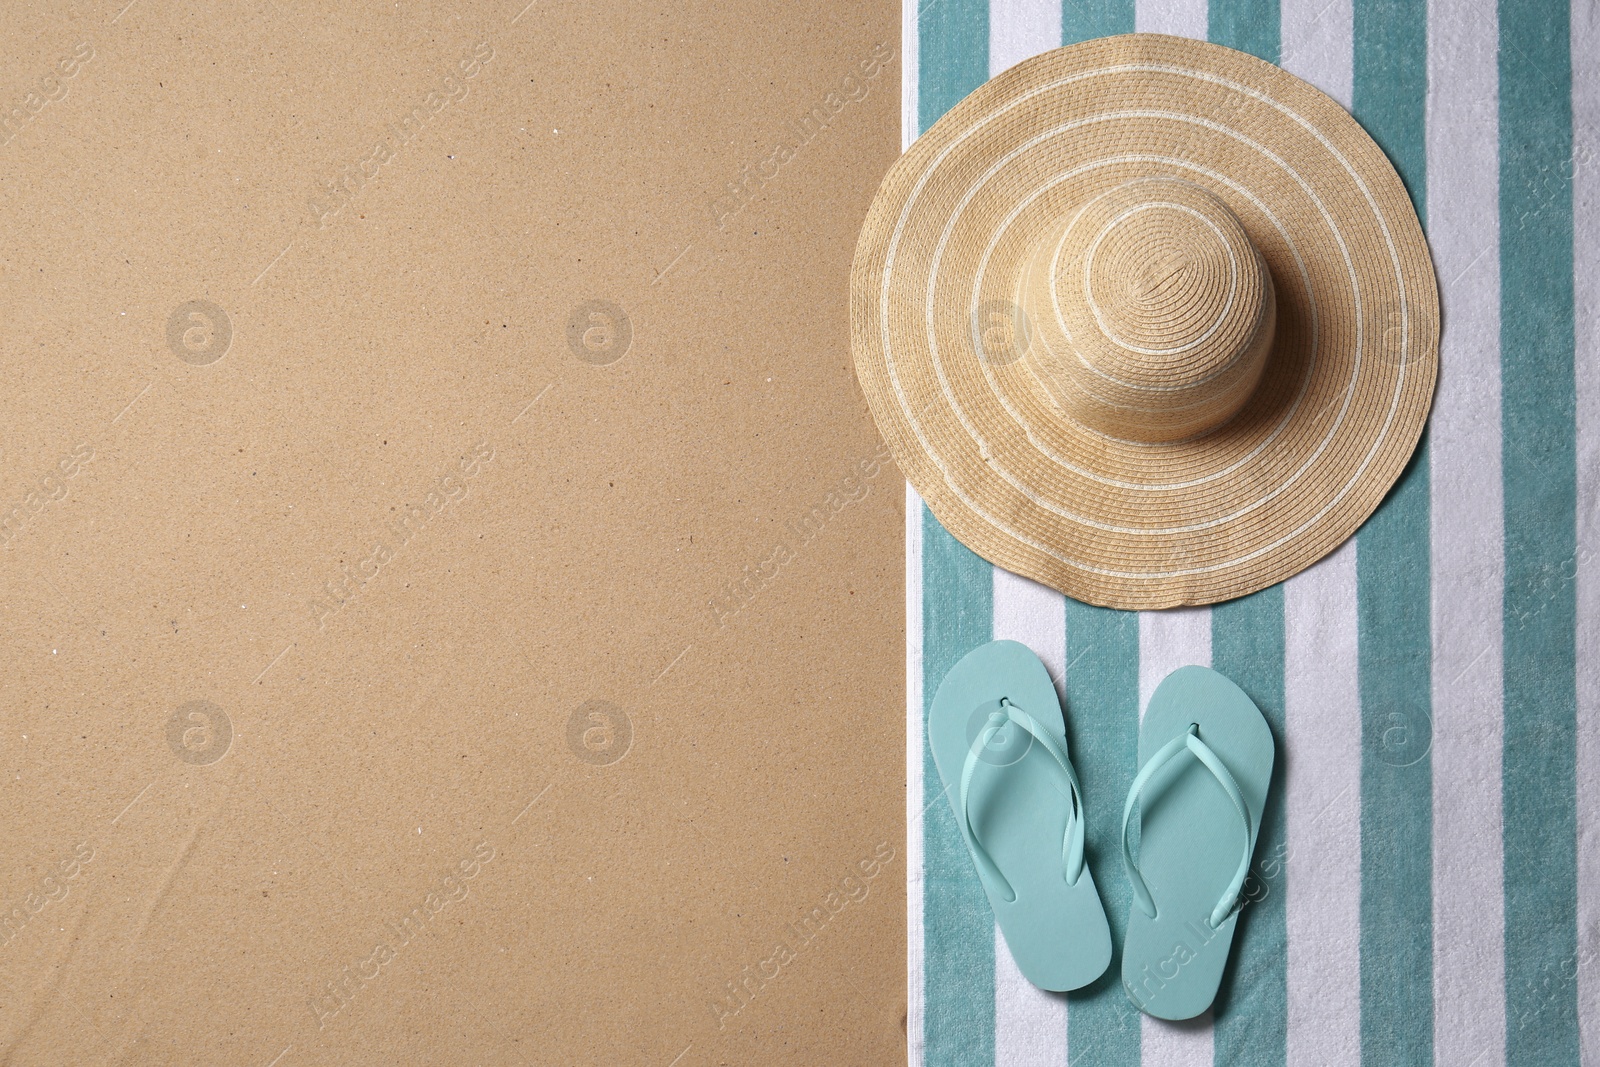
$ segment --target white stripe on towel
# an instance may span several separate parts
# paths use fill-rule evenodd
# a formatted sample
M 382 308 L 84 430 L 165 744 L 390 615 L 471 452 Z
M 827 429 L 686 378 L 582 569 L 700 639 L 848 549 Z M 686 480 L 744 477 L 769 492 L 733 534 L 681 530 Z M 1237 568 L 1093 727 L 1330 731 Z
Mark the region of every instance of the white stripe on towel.
M 1360 838 L 1362 725 L 1358 667 L 1357 540 L 1352 538 L 1331 554 L 1285 583 L 1285 853 L 1275 867 L 1271 856 L 1258 860 L 1258 868 L 1285 891 L 1287 1010 L 1286 1059 L 1288 1067 L 1359 1067 L 1361 1060 L 1360 1019 Z
M 901 151 L 906 151 L 919 134 L 919 65 L 920 43 L 919 7 L 916 0 L 902 0 L 901 47 Z
M 1504 543 L 1501 461 L 1497 14 L 1476 0 L 1431 0 L 1429 12 L 1426 123 L 1427 218 L 1444 313 L 1439 382 L 1430 423 L 1432 702 L 1434 1051 L 1437 1063 L 1493 1067 L 1504 1062 L 1506 1034 L 1502 849 L 1484 845 L 1502 840 L 1501 788 Z
M 1281 26 L 1280 65 L 1328 94 L 1349 110 L 1352 102 L 1353 86 L 1353 0 L 1312 1 L 1283 3 L 1280 14 Z
M 1021 61 L 1039 53 L 1059 47 L 1062 39 L 1062 0 L 991 0 L 989 11 L 989 75 L 993 77 Z
M 915 490 L 907 483 L 905 493 L 907 702 L 906 799 L 907 1030 L 909 1067 L 922 1067 L 924 1059 L 924 934 L 923 917 L 924 883 L 923 800 L 924 735 L 923 731 L 922 526 L 923 504 Z
M 1135 0 L 1135 32 L 1163 33 L 1206 40 L 1208 32 L 1208 0 Z

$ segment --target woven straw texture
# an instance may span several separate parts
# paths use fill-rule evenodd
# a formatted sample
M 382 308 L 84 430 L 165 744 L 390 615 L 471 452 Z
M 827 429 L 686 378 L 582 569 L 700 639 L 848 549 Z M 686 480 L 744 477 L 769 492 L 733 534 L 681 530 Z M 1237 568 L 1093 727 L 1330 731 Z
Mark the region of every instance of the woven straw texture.
M 1143 609 L 1219 602 L 1264 588 L 1300 571 L 1344 542 L 1375 509 L 1417 446 L 1436 380 L 1439 315 L 1434 271 L 1415 211 L 1393 167 L 1361 127 L 1324 93 L 1269 63 L 1214 44 L 1163 35 L 1133 34 L 1086 42 L 1031 58 L 984 85 L 940 119 L 892 168 L 866 218 L 852 273 L 852 345 L 859 378 L 877 422 L 906 476 L 947 530 L 987 560 L 1094 605 Z

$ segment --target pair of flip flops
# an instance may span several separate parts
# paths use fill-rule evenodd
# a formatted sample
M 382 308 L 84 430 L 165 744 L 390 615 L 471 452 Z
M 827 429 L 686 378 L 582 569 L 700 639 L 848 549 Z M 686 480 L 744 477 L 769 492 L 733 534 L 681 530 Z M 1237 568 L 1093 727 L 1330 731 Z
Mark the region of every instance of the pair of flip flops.
M 1203 1014 L 1215 997 L 1234 937 L 1239 900 L 1256 841 L 1275 757 L 1271 732 L 1259 710 L 1237 684 L 1206 668 L 1190 665 L 1168 675 L 1153 693 L 1140 727 L 1139 766 L 1123 811 L 1122 861 L 1134 895 L 1121 956 L 1124 990 L 1139 1009 L 1161 1019 L 1183 1020 Z M 1041 989 L 1065 992 L 1091 983 L 1107 969 L 1112 953 L 1110 930 L 1098 890 L 1085 858 L 1083 801 L 1075 769 L 1069 759 L 1061 704 L 1045 666 L 1024 644 L 997 640 L 968 653 L 947 675 L 936 693 L 928 718 L 929 741 L 945 790 L 1003 935 L 1021 973 Z

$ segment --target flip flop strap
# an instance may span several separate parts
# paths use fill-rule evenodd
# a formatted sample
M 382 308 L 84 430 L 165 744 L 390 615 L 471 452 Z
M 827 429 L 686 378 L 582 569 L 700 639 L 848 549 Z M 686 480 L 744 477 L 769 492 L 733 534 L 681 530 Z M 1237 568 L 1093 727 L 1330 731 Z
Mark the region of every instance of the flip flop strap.
M 1017 894 L 977 838 L 971 823 L 969 801 L 970 785 L 981 753 L 997 733 L 1010 722 L 1022 727 L 1052 756 L 1054 765 L 1065 779 L 1070 789 L 1072 804 L 1063 841 L 1063 876 L 1069 886 L 1076 885 L 1084 864 L 1084 828 L 1081 793 L 1077 776 L 1064 750 L 1048 729 L 1023 709 L 1002 698 L 1000 710 L 991 714 L 989 722 L 975 740 L 966 757 L 959 785 L 962 830 L 979 870 L 999 887 L 1005 900 L 1012 901 Z
M 1140 770 L 1131 787 L 1125 805 L 1122 830 L 1122 847 L 1125 870 L 1139 908 L 1149 917 L 1156 918 L 1157 910 L 1148 888 L 1134 860 L 1128 838 L 1128 830 L 1134 810 L 1145 785 L 1161 767 L 1186 750 L 1200 760 L 1226 792 L 1243 824 L 1245 847 L 1237 870 L 1210 917 L 1210 925 L 1214 929 L 1222 923 L 1235 904 L 1247 875 L 1252 851 L 1253 837 L 1250 816 L 1235 779 L 1215 752 L 1199 738 L 1197 725 L 1191 724 L 1187 732 L 1171 740 L 1153 755 Z

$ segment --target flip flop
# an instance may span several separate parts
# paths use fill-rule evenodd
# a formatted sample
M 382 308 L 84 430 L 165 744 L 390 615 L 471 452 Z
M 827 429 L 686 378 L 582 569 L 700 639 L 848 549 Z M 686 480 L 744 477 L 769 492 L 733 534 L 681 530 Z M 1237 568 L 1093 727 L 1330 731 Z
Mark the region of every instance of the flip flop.
M 1146 1014 L 1179 1021 L 1201 1015 L 1214 1000 L 1233 940 L 1240 892 L 1249 869 L 1273 767 L 1274 741 L 1266 721 L 1249 697 L 1228 678 L 1204 667 L 1186 665 L 1167 676 L 1153 693 L 1140 728 L 1140 769 L 1127 796 L 1123 822 L 1123 860 L 1134 898 L 1123 948 L 1123 984 L 1129 999 Z M 1138 827 L 1139 854 L 1136 862 L 1129 840 L 1132 827 Z
M 943 679 L 934 697 L 928 720 L 929 743 L 949 800 L 1002 933 L 1021 974 L 1044 990 L 1065 991 L 1085 986 L 1105 972 L 1112 954 L 1109 927 L 1094 880 L 1084 863 L 1084 820 L 1078 779 L 1067 755 L 1063 715 L 1056 691 L 1044 664 L 1025 646 L 1015 641 L 995 641 L 969 652 Z

